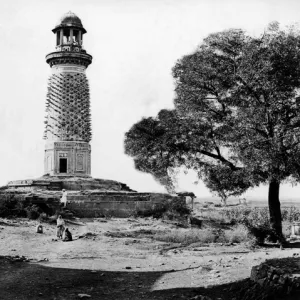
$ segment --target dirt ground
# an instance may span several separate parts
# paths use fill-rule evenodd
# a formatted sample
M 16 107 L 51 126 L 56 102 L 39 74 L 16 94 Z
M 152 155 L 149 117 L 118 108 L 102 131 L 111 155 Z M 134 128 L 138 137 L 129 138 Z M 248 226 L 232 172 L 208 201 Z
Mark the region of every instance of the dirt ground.
M 63 242 L 56 239 L 56 226 L 43 223 L 44 234 L 35 233 L 36 221 L 29 221 L 25 219 L 0 219 L 0 299 L 132 299 L 204 299 L 198 295 L 207 295 L 214 299 L 234 299 L 236 290 L 250 283 L 249 279 L 251 267 L 271 258 L 289 257 L 298 255 L 299 248 L 290 248 L 281 250 L 277 247 L 267 247 L 252 249 L 241 244 L 218 244 L 204 245 L 194 244 L 187 246 L 156 241 L 152 237 L 154 232 L 175 229 L 176 225 L 150 218 L 138 219 L 113 219 L 78 219 L 74 221 L 69 221 L 68 226 L 75 240 L 71 242 Z

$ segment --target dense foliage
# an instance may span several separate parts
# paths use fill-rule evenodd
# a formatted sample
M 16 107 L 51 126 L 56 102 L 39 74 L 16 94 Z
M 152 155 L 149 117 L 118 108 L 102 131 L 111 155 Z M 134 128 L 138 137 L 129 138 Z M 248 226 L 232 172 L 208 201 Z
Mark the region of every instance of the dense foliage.
M 0 196 L 0 217 L 8 218 L 13 217 L 26 217 L 33 220 L 38 219 L 43 211 L 39 206 L 35 205 L 34 205 L 23 199 L 13 194 L 7 193 L 2 193 Z
M 242 30 L 229 30 L 209 35 L 194 53 L 185 56 L 177 62 L 173 70 L 176 86 L 175 110 L 163 110 L 154 118 L 145 118 L 138 122 L 126 133 L 125 150 L 128 155 L 132 156 L 137 169 L 151 174 L 170 191 L 174 190 L 172 175 L 176 169 L 183 167 L 195 170 L 208 187 L 226 200 L 229 195 L 240 195 L 250 187 L 265 183 L 269 184 L 269 203 L 271 224 L 278 236 L 282 235 L 279 195 L 280 183 L 285 180 L 299 181 L 300 161 L 299 140 L 300 134 L 300 99 L 298 91 L 300 84 L 300 37 L 298 31 L 292 29 L 281 31 L 277 23 L 272 23 L 261 37 L 251 37 Z

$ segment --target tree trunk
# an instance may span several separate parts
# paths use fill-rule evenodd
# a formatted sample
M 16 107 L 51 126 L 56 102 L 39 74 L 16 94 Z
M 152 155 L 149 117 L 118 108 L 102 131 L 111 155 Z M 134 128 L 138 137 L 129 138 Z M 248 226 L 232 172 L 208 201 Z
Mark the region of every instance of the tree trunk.
M 273 231 L 280 243 L 284 241 L 284 240 L 282 232 L 282 220 L 280 204 L 279 197 L 279 191 L 280 183 L 277 179 L 273 179 L 270 181 L 269 188 L 268 203 L 269 207 L 270 219 L 270 224 Z

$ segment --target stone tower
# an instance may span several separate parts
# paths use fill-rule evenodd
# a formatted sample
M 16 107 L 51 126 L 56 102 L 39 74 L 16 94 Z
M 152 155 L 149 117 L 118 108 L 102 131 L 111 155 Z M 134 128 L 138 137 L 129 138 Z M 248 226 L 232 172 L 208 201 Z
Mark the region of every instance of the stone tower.
M 86 32 L 80 19 L 71 11 L 64 15 L 56 26 L 52 31 L 56 36 L 56 47 L 54 52 L 49 53 L 46 57 L 46 62 L 51 66 L 51 73 L 48 83 L 48 90 L 46 100 L 46 110 L 45 131 L 44 138 L 46 141 L 44 165 L 45 174 L 53 176 L 70 176 L 89 177 L 91 173 L 91 148 L 89 143 L 91 140 L 91 126 L 90 103 L 89 86 L 85 71 L 92 61 L 92 56 L 87 53 L 83 47 L 83 36 Z

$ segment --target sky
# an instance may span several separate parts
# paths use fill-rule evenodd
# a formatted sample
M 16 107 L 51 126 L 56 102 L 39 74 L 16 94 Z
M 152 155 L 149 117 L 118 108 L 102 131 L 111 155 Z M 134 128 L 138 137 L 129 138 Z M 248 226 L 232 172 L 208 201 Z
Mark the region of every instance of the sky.
M 93 62 L 88 68 L 86 73 L 89 80 L 91 96 L 92 130 L 92 177 L 110 179 L 124 182 L 133 189 L 143 192 L 161 192 L 166 191 L 150 175 L 134 170 L 133 159 L 124 154 L 124 135 L 133 124 L 145 117 L 155 116 L 160 110 L 173 108 L 174 86 L 171 69 L 182 56 L 193 52 L 205 37 L 211 33 L 231 28 L 241 28 L 253 35 L 260 35 L 270 22 L 275 20 L 286 26 L 299 21 L 300 1 L 295 0 L 263 0 L 257 1 L 227 0 L 60 0 L 0 0 L 0 55 L 1 59 L 0 84 L 1 89 L 0 106 L 0 185 L 5 185 L 8 181 L 35 178 L 43 175 L 44 145 L 43 135 L 47 84 L 50 68 L 45 61 L 45 56 L 55 50 L 55 36 L 51 31 L 65 12 L 72 11 L 80 18 L 87 32 L 84 36 L 83 44 L 88 53 L 93 56 Z M 178 183 L 178 191 L 188 190 L 200 197 L 210 197 L 210 193 L 201 182 L 194 184 L 197 179 L 191 171 L 188 175 L 181 174 Z M 296 198 L 300 191 L 300 186 L 282 185 L 281 190 L 281 198 Z M 252 190 L 245 195 L 248 197 L 267 198 L 267 187 L 263 186 Z

